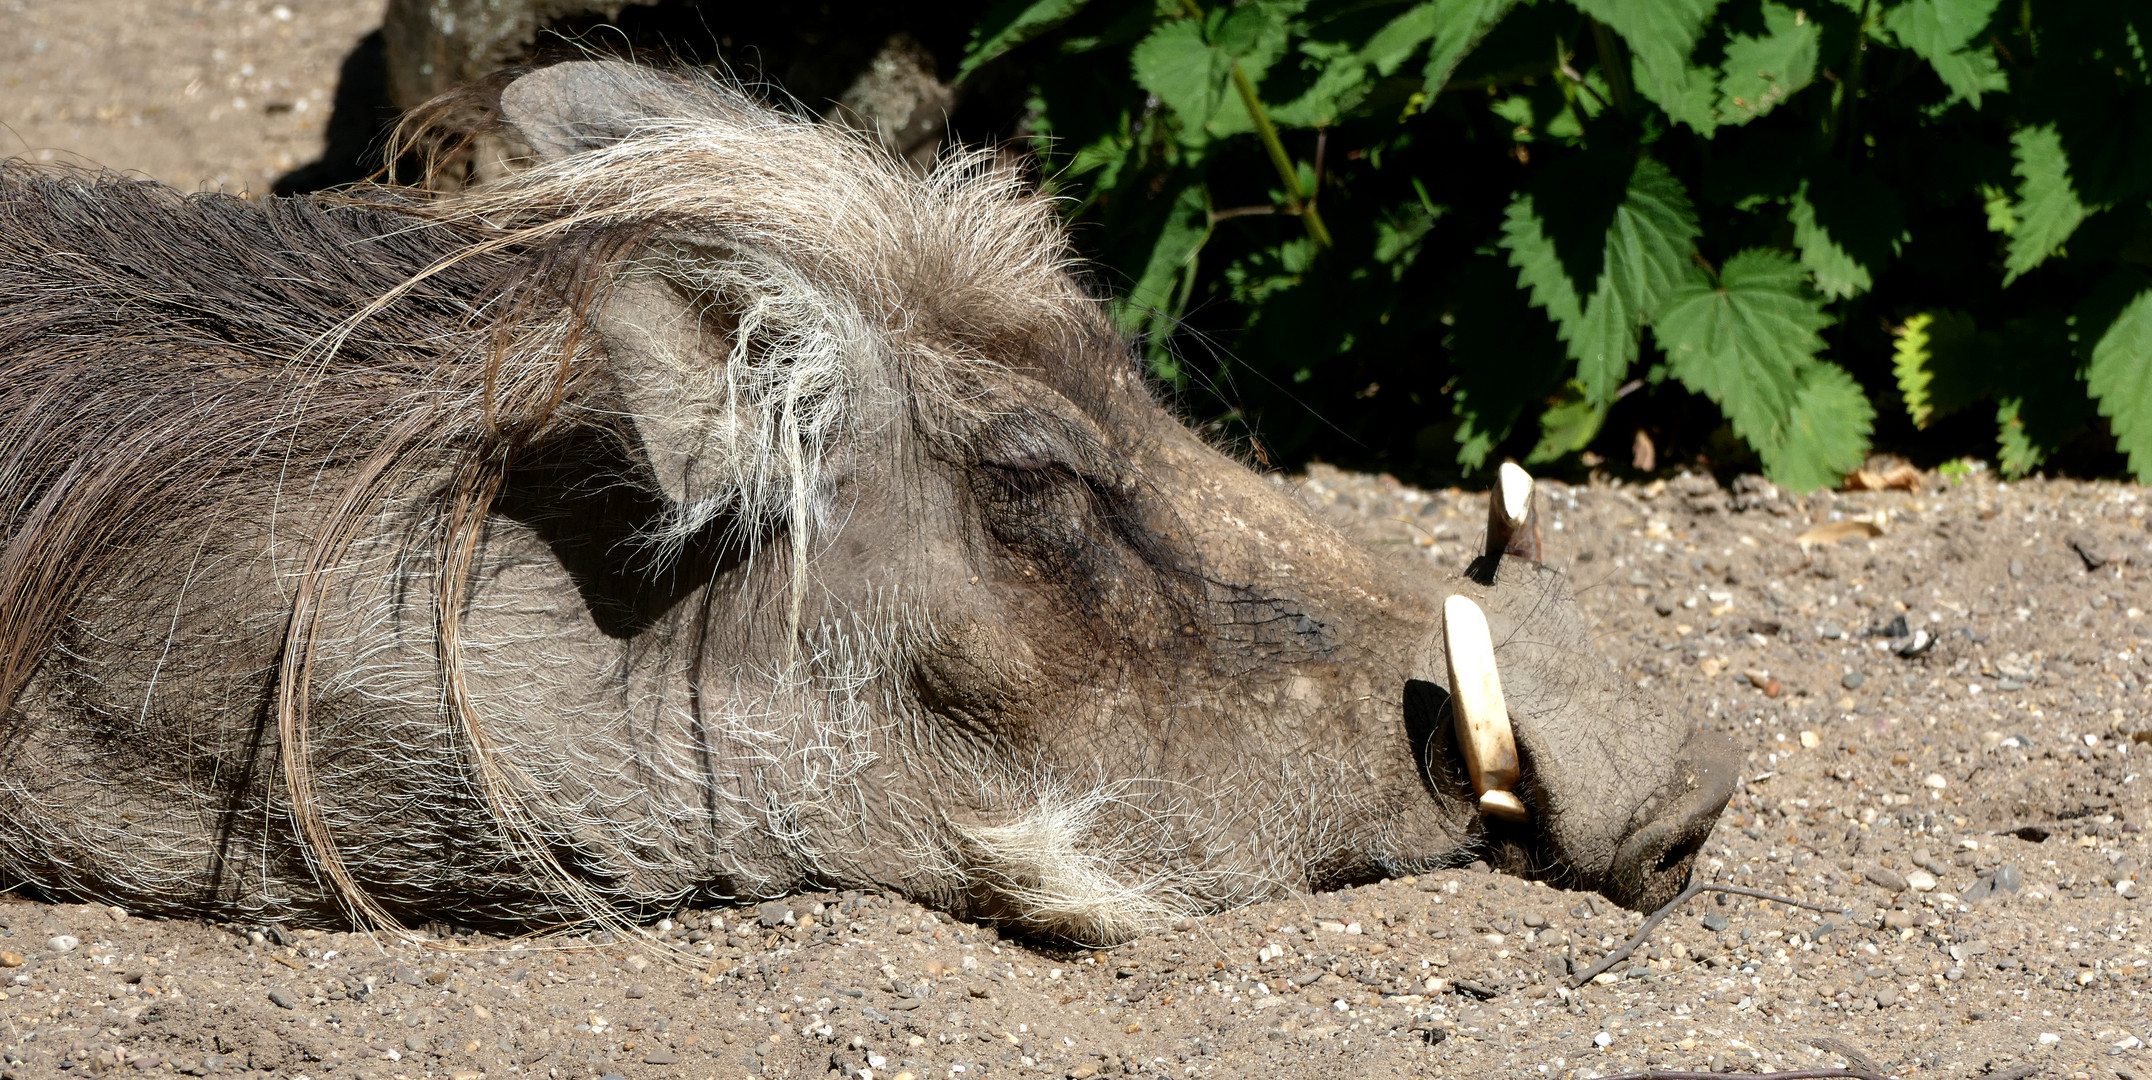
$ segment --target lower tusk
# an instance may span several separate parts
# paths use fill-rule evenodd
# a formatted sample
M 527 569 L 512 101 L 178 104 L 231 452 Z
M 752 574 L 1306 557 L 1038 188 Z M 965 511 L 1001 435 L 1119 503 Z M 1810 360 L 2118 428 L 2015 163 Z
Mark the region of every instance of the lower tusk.
M 1493 653 L 1490 632 L 1484 613 L 1471 598 L 1452 594 L 1445 603 L 1445 639 L 1457 736 L 1473 786 L 1485 816 L 1519 823 L 1529 819 L 1529 812 L 1512 790 L 1521 778 L 1521 767 Z

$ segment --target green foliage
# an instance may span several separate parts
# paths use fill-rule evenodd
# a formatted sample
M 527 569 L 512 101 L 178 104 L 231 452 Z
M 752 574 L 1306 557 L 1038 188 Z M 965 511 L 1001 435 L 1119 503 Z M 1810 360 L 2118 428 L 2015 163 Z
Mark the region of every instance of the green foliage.
M 959 76 L 1027 86 L 1026 124 L 1044 168 L 1152 369 L 1192 418 L 1278 462 L 1323 457 L 1439 482 L 1513 456 L 1555 468 L 1626 457 L 1636 431 L 1648 430 L 1663 460 L 1757 465 L 1795 491 L 1834 484 L 1879 441 L 1926 461 L 1988 456 L 2006 476 L 2054 466 L 2152 472 L 2152 90 L 2152 2 L 2017 6 L 1976 0 L 1003 0 L 980 20 Z

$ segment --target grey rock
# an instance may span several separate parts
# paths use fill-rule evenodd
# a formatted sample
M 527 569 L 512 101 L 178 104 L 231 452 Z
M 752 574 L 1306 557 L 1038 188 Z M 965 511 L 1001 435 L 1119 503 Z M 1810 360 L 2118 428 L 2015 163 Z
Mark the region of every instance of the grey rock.
M 1850 671 L 1841 676 L 1841 686 L 1846 689 L 1857 689 L 1864 685 L 1867 677 L 1863 671 Z
M 787 902 L 779 900 L 762 903 L 758 909 L 758 921 L 763 927 L 770 928 L 793 924 L 797 921 L 793 910 Z
M 1845 630 L 1837 624 L 1826 622 L 1818 625 L 1817 632 L 1820 637 L 1826 640 L 1838 640 L 1845 637 Z
M 1704 916 L 1702 923 L 1705 928 L 1713 932 L 1723 932 L 1730 925 L 1729 921 L 1725 916 L 1713 914 Z
M 2021 579 L 2024 575 L 2024 566 L 2021 559 L 2013 558 L 2009 561 L 2008 568 L 2008 576 L 2014 580 Z
M 418 985 L 421 981 L 421 976 L 411 967 L 404 965 L 398 965 L 392 969 L 391 976 L 395 982 L 411 985 Z
M 1879 866 L 1872 866 L 1865 869 L 1863 873 L 1865 878 L 1872 883 L 1893 893 L 1902 892 L 1908 887 L 1906 878 L 1894 870 Z
M 660 1047 L 651 1050 L 645 1054 L 642 1060 L 644 1064 L 657 1065 L 665 1065 L 678 1064 L 679 1056 L 669 1048 Z
M 426 1036 L 417 1032 L 412 1032 L 405 1037 L 404 1044 L 406 1049 L 413 1053 L 425 1053 L 431 1051 L 431 1044 Z
M 642 984 L 632 984 L 625 990 L 625 997 L 631 999 L 638 999 L 647 996 L 647 990 Z
M 297 1003 L 291 996 L 281 989 L 270 989 L 267 994 L 268 999 L 277 1007 L 288 1010 L 296 1009 Z

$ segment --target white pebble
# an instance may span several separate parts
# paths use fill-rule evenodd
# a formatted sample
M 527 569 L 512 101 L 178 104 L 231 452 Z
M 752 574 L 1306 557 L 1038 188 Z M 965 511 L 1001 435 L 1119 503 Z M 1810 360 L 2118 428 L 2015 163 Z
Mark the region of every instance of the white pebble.
M 1923 779 L 1923 784 L 1931 789 L 1942 790 L 1947 786 L 1947 779 L 1939 773 L 1930 773 Z
M 2060 1042 L 2060 1037 L 2058 1034 L 2044 1032 L 2039 1034 L 2038 1041 L 2041 1045 L 2052 1045 Z
M 1610 1033 L 1604 1031 L 1600 1031 L 1593 1036 L 1593 1041 L 1597 1046 L 1604 1047 L 1610 1046 L 1613 1039 Z
M 1908 887 L 1917 892 L 1931 892 L 1939 885 L 1937 879 L 1929 872 L 1916 869 L 1907 873 L 1905 877 Z
M 56 953 L 64 953 L 72 951 L 80 945 L 80 939 L 73 935 L 61 934 L 50 938 L 47 944 L 49 949 Z

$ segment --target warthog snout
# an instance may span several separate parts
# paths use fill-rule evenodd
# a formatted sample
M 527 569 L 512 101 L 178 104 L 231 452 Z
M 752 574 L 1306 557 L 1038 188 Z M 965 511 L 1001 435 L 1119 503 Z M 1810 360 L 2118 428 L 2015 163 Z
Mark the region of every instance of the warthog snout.
M 1512 869 L 1557 878 L 1635 908 L 1653 908 L 1678 892 L 1733 789 L 1738 759 L 1724 734 L 1700 730 L 1610 669 L 1590 648 L 1589 631 L 1562 574 L 1543 564 L 1533 483 L 1523 469 L 1505 464 L 1490 497 L 1487 545 L 1446 600 L 1442 626 L 1426 638 L 1414 669 L 1424 681 L 1406 694 L 1408 728 L 1417 730 L 1422 770 L 1437 799 L 1476 801 L 1486 849 Z

